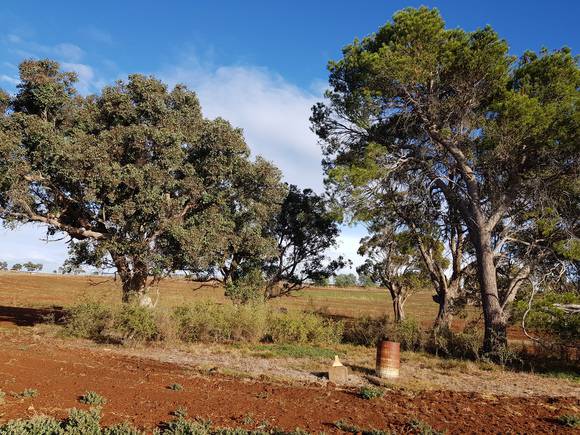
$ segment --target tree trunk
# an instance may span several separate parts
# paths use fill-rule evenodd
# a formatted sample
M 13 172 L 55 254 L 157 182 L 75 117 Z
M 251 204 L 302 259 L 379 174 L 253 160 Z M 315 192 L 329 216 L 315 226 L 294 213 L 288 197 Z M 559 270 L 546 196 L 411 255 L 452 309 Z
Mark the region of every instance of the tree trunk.
M 494 261 L 494 255 L 491 246 L 491 236 L 489 232 L 480 230 L 475 238 L 473 238 L 477 261 L 477 272 L 480 288 L 485 327 L 483 349 L 485 353 L 492 353 L 507 345 L 507 324 L 499 298 L 497 283 L 496 268 Z
M 405 319 L 405 315 L 402 296 L 399 292 L 398 294 L 391 295 L 393 300 L 393 304 L 394 316 L 395 323 L 399 323 Z
M 148 273 L 146 265 L 141 262 L 134 262 L 131 268 L 127 260 L 124 256 L 116 256 L 112 255 L 120 279 L 122 283 L 122 301 L 125 303 L 136 303 L 142 306 L 149 307 L 153 306 L 152 300 L 148 295 L 148 289 L 147 285 Z
M 434 325 L 435 328 L 450 328 L 453 318 L 453 314 L 452 309 L 454 302 L 458 296 L 459 292 L 459 279 L 452 279 L 449 284 L 441 285 L 434 299 L 439 305 L 438 315 L 435 320 Z

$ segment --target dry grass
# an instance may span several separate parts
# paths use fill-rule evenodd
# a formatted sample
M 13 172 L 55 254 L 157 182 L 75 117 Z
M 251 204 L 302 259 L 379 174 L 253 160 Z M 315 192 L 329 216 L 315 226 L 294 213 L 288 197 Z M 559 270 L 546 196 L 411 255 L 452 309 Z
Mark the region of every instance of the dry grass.
M 115 305 L 120 303 L 121 297 L 120 283 L 109 276 L 67 276 L 52 274 L 35 274 L 11 272 L 0 272 L 0 305 L 5 306 L 42 308 L 52 306 L 69 306 L 84 298 L 96 299 L 105 303 Z M 294 295 L 270 301 L 270 305 L 294 309 L 321 311 L 334 316 L 357 317 L 363 315 L 380 316 L 391 312 L 391 299 L 386 291 L 379 289 L 341 288 L 320 288 L 314 287 L 299 291 Z M 219 302 L 227 302 L 222 287 L 192 282 L 181 278 L 172 278 L 161 281 L 160 286 L 152 289 L 151 295 L 154 301 L 159 298 L 159 307 L 172 307 L 200 299 L 209 298 Z M 406 306 L 408 315 L 420 319 L 428 319 L 430 323 L 436 314 L 437 306 L 432 300 L 430 291 L 422 291 L 410 298 Z

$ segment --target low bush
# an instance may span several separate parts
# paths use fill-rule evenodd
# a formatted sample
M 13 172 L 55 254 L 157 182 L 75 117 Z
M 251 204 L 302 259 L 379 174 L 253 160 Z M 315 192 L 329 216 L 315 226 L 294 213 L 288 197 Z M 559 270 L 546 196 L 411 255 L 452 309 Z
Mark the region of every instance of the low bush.
M 423 347 L 423 333 L 417 321 L 411 318 L 409 318 L 397 323 L 393 324 L 387 335 L 387 339 L 391 341 L 398 341 L 400 344 L 401 350 L 408 351 L 420 351 Z
M 478 329 L 474 326 L 470 326 L 459 332 L 455 332 L 447 327 L 440 327 L 432 329 L 430 332 L 428 341 L 426 345 L 426 350 L 439 356 L 443 356 L 474 360 L 480 359 L 482 352 L 483 332 Z
M 208 342 L 247 341 L 254 342 L 259 341 L 264 335 L 266 323 L 266 306 L 253 304 L 239 305 L 220 304 L 207 300 L 196 303 L 177 307 L 173 310 L 172 317 L 176 323 L 177 337 L 186 342 Z
M 358 393 L 360 397 L 366 400 L 370 400 L 381 397 L 384 395 L 384 391 L 382 389 L 375 387 L 362 387 L 359 391 L 359 393 Z
M 365 346 L 374 346 L 388 335 L 389 321 L 388 316 L 383 316 L 379 318 L 373 318 L 369 316 L 364 316 L 359 318 L 346 321 L 344 327 L 343 342 Z
M 386 340 L 400 342 L 402 350 L 416 351 L 421 349 L 423 345 L 423 333 L 418 323 L 413 319 L 406 319 L 398 323 L 390 323 L 388 317 L 372 318 L 368 316 L 350 320 L 346 322 L 343 337 L 343 342 L 366 346 L 375 346 L 379 341 Z
M 580 304 L 580 293 L 576 292 L 565 292 L 561 293 L 553 292 L 546 292 L 535 297 L 532 303 L 531 309 L 528 313 L 525 323 L 528 329 L 537 333 L 544 334 L 556 337 L 565 342 L 580 342 L 580 315 L 567 313 L 556 306 L 556 304 Z M 528 309 L 529 293 L 521 292 L 513 307 L 512 322 L 521 322 L 524 314 Z
M 104 405 L 107 401 L 104 397 L 93 391 L 89 391 L 82 395 L 79 399 L 79 401 L 84 404 L 95 406 L 100 406 Z
M 92 301 L 84 301 L 70 308 L 65 318 L 65 332 L 71 336 L 96 340 L 102 339 L 103 333 L 110 324 L 112 319 L 112 310 L 108 307 L 98 302 Z
M 270 311 L 267 320 L 267 339 L 275 343 L 302 343 L 325 344 L 334 344 L 340 342 L 344 328 L 342 323 L 322 318 L 321 316 L 315 314 L 295 311 L 283 312 Z
M 115 333 L 121 335 L 122 339 L 136 341 L 140 342 L 156 340 L 159 336 L 159 332 L 154 313 L 152 309 L 134 304 L 123 304 L 119 310 L 113 314 L 113 323 L 112 328 Z
M 578 414 L 566 414 L 559 416 L 557 419 L 558 423 L 562 425 L 563 426 L 571 428 L 580 428 L 580 415 Z

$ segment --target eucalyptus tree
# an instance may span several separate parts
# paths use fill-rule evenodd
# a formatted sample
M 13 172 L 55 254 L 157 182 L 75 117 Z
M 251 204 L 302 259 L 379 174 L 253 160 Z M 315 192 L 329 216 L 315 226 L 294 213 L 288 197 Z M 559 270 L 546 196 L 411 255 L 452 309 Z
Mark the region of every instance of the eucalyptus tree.
M 290 185 L 279 211 L 269 228 L 269 234 L 275 241 L 275 255 L 270 257 L 263 267 L 266 276 L 267 292 L 268 298 L 286 295 L 293 291 L 301 288 L 307 283 L 320 282 L 334 275 L 337 270 L 345 266 L 347 262 L 342 256 L 332 259 L 328 256 L 329 249 L 336 249 L 338 244 L 338 236 L 340 232 L 338 224 L 340 218 L 332 208 L 328 200 L 310 189 L 301 190 L 296 186 Z
M 420 254 L 414 242 L 414 238 L 409 232 L 397 232 L 394 228 L 381 224 L 376 227 L 371 226 L 370 235 L 362 239 L 358 252 L 362 256 L 367 257 L 364 263 L 356 269 L 358 273 L 368 276 L 375 282 L 388 289 L 392 300 L 394 317 L 395 322 L 400 322 L 405 319 L 404 305 L 410 296 L 427 285 L 427 278 Z
M 49 60 L 26 60 L 20 66 L 20 82 L 14 97 L 1 96 L 2 115 L 0 122 L 0 217 L 7 223 L 40 223 L 46 225 L 49 236 L 63 234 L 71 238 L 69 265 L 88 264 L 99 268 L 114 267 L 122 282 L 124 302 L 136 297 L 142 301 L 149 285 L 182 265 L 180 253 L 184 247 L 192 249 L 200 245 L 199 218 L 205 211 L 231 197 L 232 177 L 246 167 L 249 153 L 241 131 L 220 118 L 214 120 L 204 119 L 196 94 L 180 84 L 170 90 L 157 79 L 136 74 L 103 89 L 99 95 L 80 97 L 74 87 L 76 74 L 62 71 L 57 63 Z
M 300 190 L 297 186 L 280 183 L 280 173 L 269 166 L 267 162 L 262 161 L 252 167 L 247 167 L 235 185 L 236 198 L 224 203 L 222 207 L 213 207 L 205 216 L 206 224 L 199 226 L 213 232 L 198 258 L 207 258 L 206 262 L 199 267 L 198 278 L 219 280 L 225 285 L 227 294 L 245 302 L 259 298 L 265 300 L 286 295 L 303 287 L 308 283 L 320 281 L 329 277 L 346 263 L 342 257 L 330 259 L 327 250 L 337 247 L 339 231 L 338 219 L 327 200 L 309 189 Z
M 313 127 L 322 141 L 329 186 L 342 195 L 346 206 L 353 197 L 372 194 L 405 182 L 403 174 L 409 179 L 419 177 L 428 180 L 428 193 L 443 198 L 444 207 L 459 215 L 473 250 L 485 325 L 484 350 L 493 352 L 505 345 L 509 303 L 517 289 L 516 283 L 509 290 L 498 287 L 497 259 L 513 245 L 536 242 L 520 239 L 521 230 L 539 218 L 533 213 L 557 208 L 565 186 L 578 183 L 580 117 L 578 112 L 580 75 L 576 59 L 567 48 L 555 51 L 527 52 L 518 59 L 508 54 L 508 44 L 489 27 L 470 32 L 459 29 L 447 29 L 438 11 L 423 7 L 399 12 L 375 33 L 344 48 L 342 60 L 330 63 L 330 88 L 327 102 L 315 105 L 312 117 Z M 521 282 L 520 277 L 528 273 L 528 257 L 512 265 L 510 281 Z M 578 234 L 566 234 L 567 239 L 578 239 Z

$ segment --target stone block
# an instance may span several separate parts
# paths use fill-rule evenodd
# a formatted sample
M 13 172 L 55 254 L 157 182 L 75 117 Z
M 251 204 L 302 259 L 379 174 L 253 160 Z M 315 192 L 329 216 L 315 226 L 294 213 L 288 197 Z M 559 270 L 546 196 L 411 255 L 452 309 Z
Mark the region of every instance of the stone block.
M 348 378 L 348 367 L 342 366 L 331 366 L 329 370 L 329 381 L 335 384 L 343 384 L 347 382 Z

